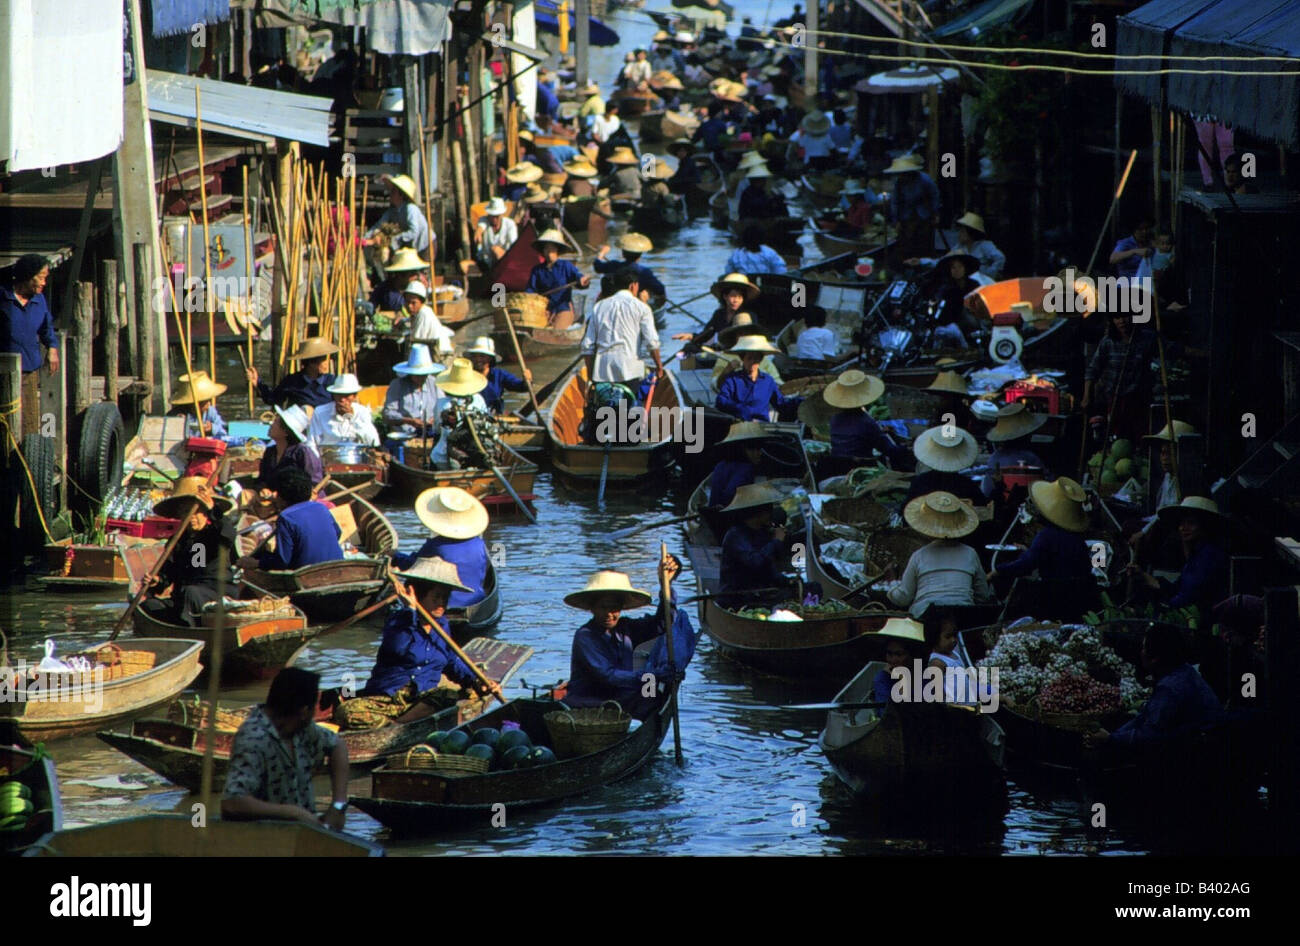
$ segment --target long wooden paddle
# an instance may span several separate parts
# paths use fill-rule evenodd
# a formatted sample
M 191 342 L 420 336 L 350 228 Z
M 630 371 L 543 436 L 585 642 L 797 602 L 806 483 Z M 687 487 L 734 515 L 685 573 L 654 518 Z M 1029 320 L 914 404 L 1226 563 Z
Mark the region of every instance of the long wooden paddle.
M 572 363 L 562 370 L 558 376 L 542 388 L 535 396 L 536 403 L 540 404 L 545 402 L 559 385 L 568 378 L 570 372 L 579 365 L 585 356 L 580 353 Z M 524 417 L 524 412 L 529 411 L 530 407 L 526 406 L 519 414 Z M 541 415 L 539 409 L 537 415 L 540 420 Z
M 656 521 L 615 531 L 605 535 L 606 539 L 619 541 L 644 532 L 663 527 L 688 521 L 699 517 L 701 513 L 697 512 L 681 516 Z
M 480 439 L 471 414 L 467 413 L 466 420 L 476 445 L 485 458 L 491 471 L 521 511 L 531 523 L 536 523 L 536 517 L 526 503 L 519 495 L 507 478 L 491 460 Z
M 525 381 L 528 392 L 530 396 L 533 411 L 540 417 L 540 407 L 528 369 L 518 339 L 514 321 L 507 312 L 506 322 L 508 327 L 511 344 Z
M 671 667 L 676 671 L 675 656 L 675 644 L 673 628 L 675 615 L 671 597 L 671 580 L 665 573 L 661 578 L 661 600 L 664 610 L 664 622 L 668 660 Z M 681 742 L 679 717 L 676 699 L 677 683 L 675 677 L 670 680 L 668 690 L 668 698 L 673 700 L 672 710 L 675 760 L 679 767 L 684 765 Z M 669 561 L 666 544 L 661 542 L 661 562 Z
M 189 532 L 191 518 L 201 504 L 198 497 L 193 497 L 181 520 L 181 525 L 169 540 L 162 553 L 152 568 L 141 581 L 140 587 L 126 610 L 117 621 L 108 640 L 112 642 L 118 636 L 128 620 L 148 594 L 153 581 L 166 563 L 183 537 Z
M 704 320 L 687 310 L 681 305 L 664 296 L 663 300 L 665 304 L 674 308 L 681 312 L 702 326 L 708 323 Z M 696 298 L 701 298 L 697 296 Z
M 412 607 L 437 633 L 451 649 L 489 689 L 492 695 L 503 704 L 508 702 L 500 692 L 495 682 L 490 680 L 478 665 L 472 660 L 465 653 L 442 627 L 419 602 L 414 593 L 401 579 L 390 565 L 389 576 L 397 596 Z

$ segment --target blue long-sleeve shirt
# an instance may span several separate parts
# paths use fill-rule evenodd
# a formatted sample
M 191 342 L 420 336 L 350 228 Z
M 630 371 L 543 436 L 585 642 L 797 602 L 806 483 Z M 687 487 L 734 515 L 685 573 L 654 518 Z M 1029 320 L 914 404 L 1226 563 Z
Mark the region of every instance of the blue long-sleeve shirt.
M 0 286 L 0 352 L 21 354 L 21 372 L 29 373 L 40 368 L 44 360 L 41 344 L 53 349 L 58 348 L 58 340 L 54 330 L 52 314 L 43 293 L 36 294 L 24 305 L 20 303 L 12 289 Z
M 1040 577 L 1046 579 L 1071 579 L 1084 578 L 1091 575 L 1091 562 L 1086 542 L 1081 535 L 1069 532 L 1049 523 L 1037 533 L 1026 551 L 1014 560 L 997 564 L 997 572 L 1002 575 L 1017 577 L 1028 575 L 1036 569 Z
M 536 114 L 556 117 L 559 110 L 559 102 L 556 92 L 550 83 L 541 82 L 536 85 Z
M 604 260 L 596 258 L 592 261 L 594 269 L 599 273 L 606 274 L 619 271 L 629 265 L 637 273 L 637 281 L 640 289 L 647 291 L 652 295 L 666 296 L 666 289 L 649 268 L 639 263 L 631 263 L 624 259 L 614 260 Z
M 542 263 L 533 267 L 526 288 L 527 292 L 545 295 L 551 290 L 570 283 L 577 283 L 583 275 L 571 261 L 559 258 L 552 267 Z M 548 312 L 555 313 L 572 309 L 572 287 L 548 294 Z
M 883 669 L 877 673 L 873 680 L 872 691 L 872 699 L 876 702 L 889 703 L 894 682 L 889 669 Z
M 394 565 L 400 569 L 410 568 L 418 558 L 438 557 L 455 565 L 461 582 L 472 590 L 468 592 L 453 590 L 449 596 L 448 608 L 463 608 L 477 603 L 485 598 L 484 589 L 489 563 L 488 549 L 481 536 L 458 540 L 439 536 L 431 536 L 416 552 L 393 555 Z
M 328 373 L 310 379 L 301 371 L 296 371 L 282 378 L 273 390 L 265 381 L 259 381 L 257 387 L 259 397 L 267 404 L 284 407 L 297 406 L 305 406 L 318 407 L 332 402 L 334 396 L 324 389 L 335 383 L 336 375 Z
M 783 552 L 783 546 L 768 532 L 755 530 L 742 523 L 731 527 L 723 538 L 720 560 L 720 577 L 721 589 L 725 594 L 778 586 L 786 582 L 777 564 L 777 557 Z
M 907 174 L 900 177 L 894 188 L 890 206 L 890 218 L 896 222 L 904 222 L 912 220 L 935 220 L 938 216 L 940 205 L 940 197 L 938 189 L 933 179 L 923 172 L 916 172 L 915 176 Z
M 503 391 L 523 392 L 527 390 L 527 384 L 524 379 L 515 376 L 499 367 L 492 367 L 489 371 L 487 376 L 488 384 L 480 393 L 488 409 L 497 415 L 504 412 L 504 406 Z
M 1192 553 L 1181 571 L 1174 594 L 1168 601 L 1169 607 L 1178 608 L 1194 604 L 1209 609 L 1227 596 L 1229 580 L 1227 556 L 1221 548 L 1208 542 L 1202 542 Z
M 842 411 L 832 416 L 829 426 L 832 446 L 831 455 L 836 457 L 867 458 L 872 456 L 872 450 L 878 450 L 895 466 L 906 461 L 907 452 L 888 437 L 877 422 L 867 412 L 860 411 Z
M 570 678 L 565 702 L 572 707 L 598 706 L 606 700 L 616 700 L 632 713 L 632 706 L 641 704 L 642 672 L 653 672 L 648 663 L 645 671 L 633 670 L 633 653 L 636 646 L 659 635 L 664 627 L 663 601 L 653 614 L 640 617 L 621 617 L 611 633 L 595 625 L 594 619 L 585 624 L 575 633 L 572 651 Z M 679 665 L 685 665 L 676 653 Z M 675 604 L 676 594 L 674 590 L 672 598 Z M 619 640 L 619 634 L 627 640 Z
M 761 370 L 756 380 L 752 380 L 742 371 L 735 371 L 725 377 L 719 386 L 715 404 L 718 409 L 743 421 L 755 420 L 769 421 L 769 409 L 799 404 L 803 398 L 791 398 L 782 394 L 775 380 Z
M 1190 664 L 1184 664 L 1164 676 L 1156 683 L 1150 699 L 1142 706 L 1136 717 L 1111 733 L 1111 741 L 1122 746 L 1133 746 L 1152 742 L 1197 727 L 1214 723 L 1222 717 L 1222 711 L 1217 697 L 1199 673 Z
M 719 139 L 727 130 L 727 123 L 722 117 L 714 117 L 708 119 L 701 124 L 692 137 L 692 141 L 702 143 L 706 149 L 712 151 L 717 150 L 720 143 Z
M 769 246 L 762 244 L 757 252 L 751 252 L 743 248 L 736 249 L 729 257 L 725 268 L 727 272 L 739 272 L 747 275 L 784 274 L 787 270 L 786 265 L 779 253 Z
M 404 607 L 390 614 L 383 628 L 381 645 L 370 677 L 360 696 L 391 695 L 414 681 L 417 691 L 422 692 L 435 688 L 444 674 L 461 686 L 472 686 L 477 679 L 471 670 L 451 649 L 437 631 L 424 631 L 414 610 Z M 445 617 L 436 622 L 450 635 L 449 625 Z
M 722 460 L 715 467 L 710 479 L 709 496 L 709 504 L 715 506 L 725 506 L 729 504 L 740 486 L 755 483 L 756 472 L 753 465 L 746 460 Z
M 276 546 L 275 551 L 263 550 L 258 556 L 260 568 L 276 570 L 291 570 L 314 564 L 342 559 L 344 555 L 339 543 L 341 531 L 337 522 L 324 504 L 309 500 L 288 507 L 279 514 L 275 532 Z

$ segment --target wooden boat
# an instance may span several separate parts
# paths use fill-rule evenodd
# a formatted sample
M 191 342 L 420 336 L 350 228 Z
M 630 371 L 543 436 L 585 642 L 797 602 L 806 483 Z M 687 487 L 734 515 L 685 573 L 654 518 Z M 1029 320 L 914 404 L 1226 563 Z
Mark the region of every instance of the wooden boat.
M 390 483 L 396 493 L 405 501 L 414 501 L 423 490 L 437 486 L 456 486 L 481 499 L 505 492 L 495 474 L 489 469 L 438 470 L 422 468 L 394 460 L 391 468 Z M 497 467 L 521 498 L 528 502 L 533 496 L 533 485 L 539 466 L 516 453 L 507 445 L 505 449 L 510 461 Z M 413 441 L 407 441 L 407 459 L 414 463 L 420 462 L 418 457 L 411 453 Z
M 839 204 L 846 179 L 843 175 L 832 173 L 817 175 L 806 171 L 799 179 L 800 193 L 816 207 L 823 209 L 831 209 Z
M 564 227 L 571 232 L 579 232 L 588 230 L 592 216 L 597 215 L 599 206 L 604 198 L 594 195 L 588 196 L 567 196 L 561 199 L 558 204 L 562 215 L 562 222 Z
M 466 608 L 449 608 L 446 613 L 453 638 L 459 643 L 480 639 L 480 635 L 494 627 L 499 621 L 504 609 L 501 594 L 498 575 L 490 557 L 484 583 L 485 596 L 481 601 Z
M 337 444 L 319 446 L 324 473 L 332 480 L 328 492 L 360 486 L 364 487 L 353 495 L 363 500 L 374 499 L 387 486 L 388 468 L 387 454 L 382 449 L 361 447 L 350 444 Z
M 373 771 L 371 795 L 350 797 L 350 802 L 398 834 L 407 835 L 426 834 L 457 823 L 486 821 L 496 805 L 505 805 L 508 810 L 539 806 L 596 789 L 634 774 L 655 755 L 669 728 L 674 699 L 666 699 L 660 708 L 615 744 L 599 751 L 537 767 L 452 777 L 433 772 L 385 766 Z M 469 732 L 484 727 L 500 728 L 504 721 L 516 722 L 531 738 L 536 746 L 551 746 L 550 737 L 542 717 L 564 706 L 552 699 L 519 699 L 497 708 L 460 728 Z
M 651 91 L 643 91 L 632 89 L 619 89 L 610 96 L 610 101 L 618 105 L 620 115 L 626 118 L 634 118 L 656 107 L 662 101 L 658 95 Z
M 756 226 L 762 231 L 762 243 L 769 245 L 776 249 L 790 250 L 798 246 L 798 240 L 806 225 L 804 218 L 787 216 L 761 219 L 749 218 L 741 219 L 730 215 L 728 226 L 734 238 L 738 241 L 749 226 Z
M 93 674 L 38 674 L 38 678 L 49 693 L 58 685 L 67 699 L 32 699 L 32 683 L 28 683 L 28 699 L 0 701 L 0 738 L 17 737 L 28 745 L 83 734 L 135 718 L 169 702 L 199 676 L 202 644 L 198 639 L 140 638 L 132 640 L 126 650 L 151 652 L 154 656 L 153 668 L 113 679 Z
M 884 708 L 850 708 L 830 710 L 818 743 L 836 775 L 857 795 L 872 799 L 897 798 L 967 801 L 972 793 L 985 789 L 1001 790 L 1005 734 L 991 715 L 956 704 L 932 703 L 891 703 Z M 860 703 L 873 701 L 872 684 L 876 674 L 887 666 L 875 660 L 862 669 L 835 697 L 836 703 Z
M 131 818 L 50 833 L 43 836 L 26 856 L 55 857 L 214 857 L 229 858 L 262 857 L 383 857 L 383 848 L 365 840 L 315 825 L 283 821 L 224 821 L 211 817 L 203 829 L 195 830 L 190 814 L 158 814 Z
M 334 509 L 336 519 L 345 524 L 339 541 L 356 546 L 364 555 L 315 564 L 288 571 L 256 569 L 248 572 L 244 578 L 250 586 L 273 595 L 286 597 L 313 622 L 329 624 L 366 607 L 375 600 L 387 584 L 385 556 L 397 549 L 398 539 L 396 531 L 384 514 L 365 500 L 355 496 L 349 498 L 345 512 Z M 256 535 L 239 536 L 238 544 L 241 555 L 249 555 L 258 543 Z
M 28 818 L 24 827 L 18 830 L 0 832 L 0 854 L 16 853 L 34 842 L 44 834 L 62 830 L 62 808 L 57 775 L 53 758 L 14 746 L 0 746 L 0 782 L 16 781 L 29 788 L 34 811 Z
M 816 245 L 827 257 L 848 253 L 867 255 L 880 252 L 884 249 L 884 241 L 878 231 L 867 231 L 855 236 L 842 232 L 836 232 L 837 225 L 849 229 L 842 221 L 821 217 L 815 217 L 808 222 Z
M 120 540 L 101 545 L 80 543 L 69 538 L 45 545 L 48 574 L 39 579 L 46 590 L 74 592 L 124 589 L 129 591 L 134 588 L 131 574 L 148 574 L 159 560 L 166 541 L 159 539 L 141 539 L 118 534 Z M 136 562 L 134 566 L 128 563 L 128 558 Z
M 194 793 L 199 792 L 203 759 L 207 749 L 206 703 L 197 709 L 192 701 L 177 700 L 161 716 L 134 720 L 129 732 L 99 731 L 96 737 L 175 784 Z M 490 704 L 474 699 L 461 701 L 455 706 L 436 711 L 428 704 L 419 704 L 394 723 L 374 729 L 338 732 L 348 749 L 350 768 L 357 773 L 380 764 L 386 757 L 423 741 L 432 730 L 453 728 L 475 718 Z M 464 646 L 465 653 L 491 678 L 504 686 L 532 654 L 530 647 L 478 637 Z M 213 743 L 213 789 L 222 790 L 235 734 L 228 726 L 236 724 L 232 718 L 226 728 L 217 729 Z M 233 712 L 242 722 L 244 710 Z
M 564 384 L 555 400 L 547 422 L 548 446 L 552 462 L 560 473 L 580 483 L 593 486 L 599 482 L 606 453 L 608 457 L 607 482 L 609 486 L 630 486 L 664 473 L 673 465 L 677 448 L 670 424 L 652 420 L 650 434 L 658 432 L 661 436 L 638 444 L 605 447 L 583 443 L 579 430 L 586 406 L 588 383 L 585 365 L 579 365 Z M 674 416 L 682 406 L 674 375 L 666 371 L 665 378 L 655 385 L 650 409 L 674 410 Z M 654 423 L 670 429 L 654 431 Z M 654 414 L 660 418 L 669 418 L 670 414 Z
M 516 332 L 520 348 L 526 361 L 556 356 L 571 355 L 580 347 L 585 329 L 585 323 L 578 323 L 566 329 L 540 328 L 517 328 Z M 502 356 L 502 364 L 518 364 L 509 336 L 509 330 L 495 330 L 493 337 L 496 349 Z
M 632 209 L 628 225 L 637 232 L 661 234 L 674 231 L 685 225 L 689 219 L 689 214 L 684 197 L 679 196 L 670 204 L 663 204 L 652 207 L 639 204 Z
M 310 625 L 305 613 L 289 604 L 265 616 L 226 614 L 221 632 L 222 654 L 221 679 L 225 684 L 269 679 L 285 666 L 290 666 L 309 642 L 317 636 L 322 628 Z M 149 614 L 142 608 L 137 608 L 133 615 L 133 633 L 138 637 L 199 641 L 202 645 L 204 666 L 211 662 L 211 649 L 217 633 L 215 626 L 191 626 L 167 623 Z M 215 622 L 215 616 L 209 614 L 204 617 Z
M 672 111 L 660 108 L 643 113 L 640 118 L 638 136 L 643 144 L 667 141 L 683 137 L 690 138 L 699 127 L 700 121 L 689 111 Z
M 507 292 L 522 292 L 526 287 L 533 268 L 542 259 L 532 245 L 538 235 L 532 222 L 528 221 L 518 226 L 519 238 L 496 263 L 488 273 L 468 276 L 469 294 L 476 298 L 489 298 L 497 284 L 504 286 Z

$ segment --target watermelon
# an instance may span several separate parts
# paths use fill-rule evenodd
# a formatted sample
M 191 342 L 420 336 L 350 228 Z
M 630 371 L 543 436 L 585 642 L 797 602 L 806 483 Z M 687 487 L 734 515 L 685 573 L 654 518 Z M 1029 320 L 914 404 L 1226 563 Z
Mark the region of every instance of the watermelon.
M 530 766 L 539 766 L 549 764 L 557 761 L 557 757 L 552 750 L 546 747 L 535 747 L 530 752 L 528 756 L 528 761 Z
M 443 730 L 435 730 L 427 735 L 425 741 L 428 745 L 436 751 L 439 751 L 443 743 L 449 734 L 449 731 Z
M 470 736 L 465 732 L 458 730 L 449 731 L 439 750 L 444 753 L 459 755 L 465 754 L 471 743 Z
M 468 746 L 464 753 L 465 757 L 470 758 L 482 759 L 491 763 L 495 757 L 495 751 L 489 746 L 481 743 Z
M 474 732 L 472 742 L 475 745 L 485 745 L 491 748 L 495 749 L 502 738 L 502 733 L 497 729 L 490 727 L 484 727 Z
M 531 750 L 529 746 L 519 745 L 506 750 L 500 757 L 499 764 L 500 769 L 509 770 L 516 769 L 526 765 Z
M 507 750 L 518 747 L 532 748 L 532 743 L 530 737 L 521 729 L 502 732 L 496 746 L 498 751 L 504 754 Z

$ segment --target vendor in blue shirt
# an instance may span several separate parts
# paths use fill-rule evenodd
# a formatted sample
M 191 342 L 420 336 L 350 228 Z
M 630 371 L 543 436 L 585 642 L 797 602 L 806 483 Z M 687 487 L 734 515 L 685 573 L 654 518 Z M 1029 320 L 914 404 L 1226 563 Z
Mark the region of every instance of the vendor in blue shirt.
M 1229 581 L 1228 555 L 1223 534 L 1231 521 L 1219 513 L 1217 505 L 1212 499 L 1200 496 L 1188 496 L 1178 506 L 1167 506 L 1157 511 L 1161 524 L 1175 526 L 1181 542 L 1185 563 L 1176 583 L 1162 582 L 1133 563 L 1129 567 L 1160 601 L 1173 610 L 1194 604 L 1207 612 L 1227 596 Z
M 478 499 L 457 486 L 428 488 L 418 496 L 415 505 L 416 516 L 432 534 L 415 553 L 399 553 L 393 556 L 393 564 L 400 568 L 411 567 L 418 559 L 439 558 L 455 565 L 464 590 L 452 590 L 447 607 L 466 608 L 485 599 L 490 554 L 482 537 L 489 523 L 489 513 Z
M 542 255 L 543 261 L 532 268 L 526 288 L 527 292 L 544 295 L 548 298 L 548 323 L 550 327 L 558 329 L 568 328 L 575 321 L 572 306 L 572 284 L 585 288 L 590 285 L 590 278 L 583 275 L 571 261 L 561 259 L 561 254 L 570 254 L 572 250 L 558 230 L 552 229 L 543 232 L 532 245 Z
M 335 711 L 335 720 L 349 729 L 376 728 L 423 703 L 439 708 L 455 705 L 468 689 L 484 696 L 502 692 L 497 684 L 486 685 L 451 648 L 449 624 L 445 615 L 451 592 L 468 590 L 460 581 L 455 566 L 438 558 L 423 558 L 397 574 L 426 613 L 438 624 L 436 629 L 408 603 L 391 611 L 384 625 L 380 647 L 368 682 L 356 697 L 343 701 Z M 444 674 L 455 685 L 451 688 L 439 687 Z
M 908 459 L 907 451 L 895 443 L 868 413 L 867 408 L 881 398 L 885 391 L 884 381 L 853 368 L 843 373 L 823 391 L 823 397 L 830 406 L 840 409 L 830 420 L 831 456 L 859 459 L 871 459 L 874 451 L 878 451 L 887 458 L 892 468 L 901 468 Z
M 341 529 L 327 506 L 313 500 L 314 484 L 306 471 L 288 466 L 277 473 L 275 487 L 281 501 L 286 505 L 279 514 L 274 533 L 276 547 L 273 551 L 264 549 L 255 556 L 242 557 L 239 562 L 241 568 L 269 570 L 294 570 L 305 566 L 343 559 L 345 555 L 340 545 Z
M 1141 217 L 1135 221 L 1131 234 L 1117 242 L 1108 260 L 1115 268 L 1117 276 L 1131 278 L 1136 276 L 1143 258 L 1153 255 L 1152 239 L 1153 221 L 1148 217 Z
M 740 368 L 726 375 L 719 385 L 715 405 L 719 410 L 740 420 L 770 421 L 770 410 L 797 407 L 803 398 L 785 397 L 773 377 L 760 371 L 760 363 L 768 354 L 779 354 L 779 350 L 762 335 L 744 335 L 727 352 L 739 355 L 742 363 Z
M 745 421 L 732 424 L 725 439 L 717 444 L 724 457 L 716 465 L 710 479 L 708 505 L 721 508 L 729 505 L 740 487 L 754 483 L 758 475 L 758 469 L 762 459 L 762 445 L 771 438 L 759 422 Z
M 872 701 L 886 704 L 892 702 L 892 692 L 896 682 L 892 672 L 901 667 L 912 673 L 914 668 L 912 661 L 917 660 L 925 661 L 929 651 L 922 623 L 908 618 L 890 618 L 877 633 L 878 637 L 886 638 L 884 655 L 886 667 L 877 673 L 872 682 Z
M 545 115 L 554 118 L 558 116 L 560 103 L 555 88 L 555 74 L 543 69 L 539 74 L 536 89 L 535 114 L 539 116 Z
M 171 399 L 172 409 L 186 418 L 187 435 L 221 439 L 227 436 L 226 425 L 216 406 L 216 399 L 227 390 L 227 386 L 213 381 L 206 371 L 194 371 L 192 384 L 188 373 L 180 375 L 177 380 L 177 388 Z M 202 415 L 202 433 L 194 419 L 188 416 L 197 396 L 199 406 L 197 413 Z
M 783 496 L 768 484 L 758 483 L 739 487 L 731 503 L 721 511 L 735 516 L 739 521 L 728 529 L 722 540 L 719 570 L 721 593 L 717 602 L 724 607 L 733 608 L 770 600 L 778 601 L 790 595 L 791 581 L 783 572 L 788 559 L 784 525 L 775 524 L 775 513 Z M 814 584 L 809 586 L 813 593 L 819 593 Z
M 45 257 L 35 254 L 26 254 L 12 266 L 8 283 L 0 288 L 0 351 L 19 354 L 21 359 L 21 393 L 23 429 L 17 436 L 40 432 L 40 383 L 39 368 L 46 363 L 51 376 L 59 369 L 58 339 L 54 331 L 53 318 L 43 291 L 49 272 L 49 265 Z
M 649 302 L 652 297 L 666 297 L 666 289 L 649 268 L 639 262 L 643 253 L 653 250 L 653 243 L 642 234 L 629 232 L 619 239 L 618 245 L 623 254 L 623 260 L 609 260 L 605 258 L 611 248 L 607 245 L 602 245 L 591 263 L 597 273 L 606 274 L 616 272 L 626 267 L 631 267 L 636 274 L 640 298 L 645 302 Z
M 338 347 L 324 338 L 309 336 L 290 358 L 299 363 L 299 370 L 284 376 L 274 389 L 259 379 L 259 373 L 255 367 L 248 368 L 246 372 L 247 378 L 254 383 L 262 401 L 270 405 L 283 407 L 300 406 L 318 407 L 333 402 L 333 396 L 325 389 L 336 381 L 336 375 L 329 371 L 330 365 L 329 356 L 338 352 Z
M 523 368 L 524 378 L 520 378 L 497 366 L 502 357 L 495 351 L 495 344 L 491 336 L 476 337 L 474 345 L 465 352 L 475 371 L 487 378 L 488 384 L 480 393 L 488 409 L 494 414 L 499 415 L 505 412 L 503 391 L 526 392 L 532 379 L 531 370 Z
M 669 603 L 661 601 L 654 615 L 635 618 L 624 617 L 621 612 L 650 605 L 653 596 L 632 586 L 626 573 L 606 570 L 593 575 L 582 590 L 567 595 L 563 601 L 571 607 L 590 612 L 592 618 L 575 632 L 571 660 L 571 667 L 565 703 L 574 708 L 598 706 L 612 699 L 633 716 L 642 720 L 658 706 L 665 686 L 671 681 L 679 681 L 693 653 L 695 639 L 688 616 L 676 607 L 675 590 Z M 659 562 L 658 571 L 661 587 L 665 576 L 670 583 L 680 572 L 681 564 L 670 554 Z M 655 638 L 643 670 L 634 669 L 634 650 L 640 645 Z M 666 612 L 671 615 L 674 645 L 673 662 L 669 662 L 664 636 Z M 646 697 L 646 674 L 654 675 L 657 693 Z
M 1108 745 L 1119 750 L 1141 750 L 1170 738 L 1190 733 L 1221 721 L 1224 715 L 1220 702 L 1208 684 L 1187 661 L 1183 630 L 1171 625 L 1155 623 L 1148 628 L 1141 647 L 1142 666 L 1156 682 L 1151 696 L 1134 718 L 1111 733 L 1101 728 L 1084 736 L 1085 745 L 1092 748 Z

